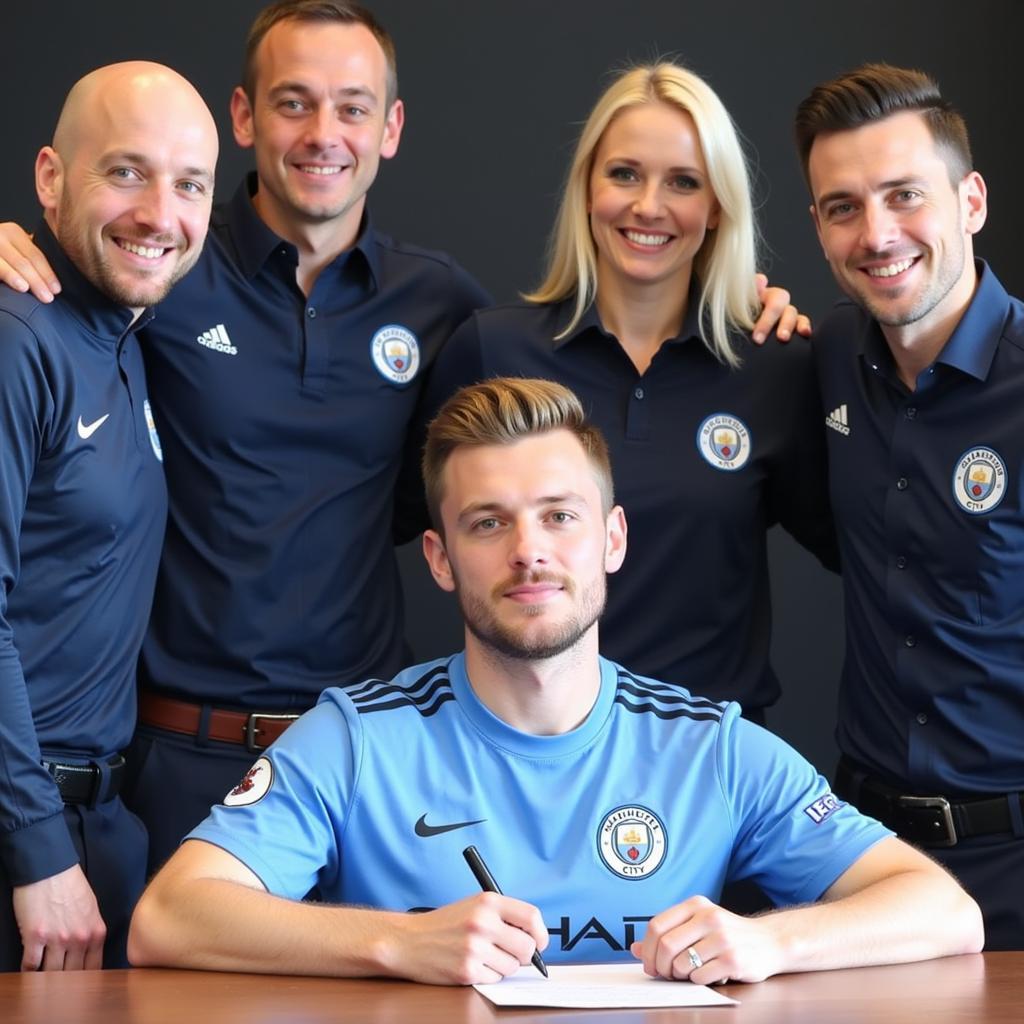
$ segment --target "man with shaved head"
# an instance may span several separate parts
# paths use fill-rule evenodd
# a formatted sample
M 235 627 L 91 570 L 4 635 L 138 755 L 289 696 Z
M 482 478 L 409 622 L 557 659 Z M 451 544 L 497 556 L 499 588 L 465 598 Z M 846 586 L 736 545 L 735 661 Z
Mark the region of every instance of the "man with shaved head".
M 61 970 L 125 965 L 126 924 L 145 879 L 147 840 L 142 824 L 123 807 L 118 795 L 136 715 L 135 666 L 151 603 L 167 511 L 162 459 L 135 332 L 152 318 L 150 310 L 193 265 L 203 246 L 211 206 L 218 141 L 212 116 L 194 88 L 173 70 L 150 62 L 129 62 L 101 68 L 77 82 L 66 100 L 51 144 L 39 151 L 35 185 L 45 216 L 34 237 L 60 275 L 64 291 L 51 306 L 0 285 L 0 969 Z

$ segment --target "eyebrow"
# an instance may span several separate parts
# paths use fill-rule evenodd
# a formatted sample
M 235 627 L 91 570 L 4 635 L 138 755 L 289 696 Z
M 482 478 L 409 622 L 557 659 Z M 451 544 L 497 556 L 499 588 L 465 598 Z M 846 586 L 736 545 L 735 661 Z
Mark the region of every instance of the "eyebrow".
M 291 93 L 306 96 L 311 96 L 313 91 L 307 85 L 299 81 L 283 81 L 271 88 L 267 94 L 272 100 L 283 94 Z M 346 98 L 361 98 L 375 105 L 378 101 L 377 96 L 373 89 L 365 85 L 352 85 L 343 87 L 335 91 L 334 96 Z
M 641 166 L 642 162 L 628 157 L 621 156 L 617 156 L 613 154 L 605 161 L 606 165 L 610 163 L 619 163 L 634 167 Z M 706 172 L 695 166 L 683 165 L 668 168 L 669 173 L 680 173 L 684 172 L 703 176 Z
M 106 167 L 123 163 L 148 167 L 152 165 L 152 159 L 144 153 L 133 151 L 111 151 L 102 155 L 99 161 L 99 166 Z M 180 174 L 187 177 L 198 178 L 208 182 L 212 182 L 216 179 L 211 169 L 197 166 L 190 166 L 181 169 Z
M 560 494 L 543 496 L 530 506 L 534 508 L 542 508 L 559 505 L 585 506 L 587 502 L 583 496 L 575 492 L 567 492 Z M 486 502 L 482 501 L 469 504 L 459 513 L 458 522 L 483 513 L 499 513 L 505 510 L 506 506 L 500 502 Z

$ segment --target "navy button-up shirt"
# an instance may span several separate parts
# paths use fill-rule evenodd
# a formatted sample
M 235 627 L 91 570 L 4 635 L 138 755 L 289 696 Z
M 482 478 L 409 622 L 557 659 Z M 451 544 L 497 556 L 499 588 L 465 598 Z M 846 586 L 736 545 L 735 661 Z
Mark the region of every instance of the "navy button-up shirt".
M 742 336 L 735 339 L 744 364 L 736 371 L 721 364 L 698 337 L 698 293 L 694 288 L 681 334 L 663 344 L 642 376 L 592 307 L 569 336 L 554 340 L 571 317 L 571 304 L 513 305 L 477 312 L 452 338 L 441 354 L 430 386 L 431 406 L 468 381 L 507 374 L 555 379 L 573 390 L 610 445 L 617 501 L 624 506 L 629 526 L 628 554 L 621 570 L 609 578 L 608 606 L 601 623 L 601 651 L 641 674 L 680 684 L 714 699 L 737 699 L 748 709 L 762 709 L 777 698 L 780 686 L 769 661 L 771 615 L 765 532 L 778 521 L 807 547 L 834 562 L 834 543 L 828 510 L 820 411 L 809 346 L 802 341 L 758 347 Z
M 842 751 L 862 767 L 908 789 L 924 793 L 974 793 L 1024 790 L 1024 315 L 1024 304 L 1009 297 L 989 268 L 979 262 L 979 281 L 972 303 L 934 364 L 921 373 L 913 392 L 902 383 L 879 326 L 852 303 L 841 304 L 820 328 L 815 346 L 826 417 L 833 505 L 841 546 L 846 614 L 846 656 L 841 689 L 838 738 Z
M 146 332 L 147 368 L 165 452 L 170 504 L 168 532 L 141 672 L 148 683 L 187 700 L 215 705 L 279 710 L 309 707 L 326 685 L 395 674 L 404 658 L 402 601 L 392 533 L 395 486 L 423 379 L 443 341 L 471 311 L 489 299 L 469 275 L 444 255 L 398 244 L 365 224 L 355 245 L 322 270 L 308 297 L 296 285 L 297 250 L 262 223 L 250 200 L 249 179 L 229 204 L 215 209 L 207 246 L 195 268 L 173 291 Z

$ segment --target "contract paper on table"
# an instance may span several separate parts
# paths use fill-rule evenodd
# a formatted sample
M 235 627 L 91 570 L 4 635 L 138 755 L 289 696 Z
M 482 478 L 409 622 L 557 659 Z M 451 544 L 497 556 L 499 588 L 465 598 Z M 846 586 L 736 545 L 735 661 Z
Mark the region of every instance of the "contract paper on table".
M 548 965 L 549 979 L 544 979 L 534 967 L 528 966 L 497 983 L 475 985 L 475 989 L 497 1006 L 537 1006 L 571 1008 L 641 1008 L 687 1006 L 737 1005 L 737 1002 L 708 987 L 684 982 L 652 978 L 643 973 L 642 964 L 604 965 Z

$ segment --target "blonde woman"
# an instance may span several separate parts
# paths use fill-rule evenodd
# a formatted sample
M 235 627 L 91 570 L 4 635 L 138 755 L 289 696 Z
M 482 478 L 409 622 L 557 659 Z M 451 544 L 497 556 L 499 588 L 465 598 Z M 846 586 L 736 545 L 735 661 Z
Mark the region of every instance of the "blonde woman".
M 822 458 L 822 421 L 807 343 L 758 346 L 750 340 L 760 303 L 755 282 L 756 236 L 747 167 L 735 127 L 720 100 L 700 77 L 672 63 L 658 63 L 622 72 L 601 96 L 582 129 L 561 201 L 545 278 L 523 302 L 478 312 L 455 333 L 440 357 L 432 385 L 438 400 L 463 383 L 494 376 L 548 377 L 573 388 L 610 443 L 618 493 L 629 522 L 630 558 L 609 584 L 608 606 L 602 624 L 602 652 L 646 675 L 684 684 L 701 695 L 740 700 L 747 715 L 759 721 L 780 690 L 769 661 L 770 605 L 765 533 L 777 521 L 825 562 L 835 561 Z

